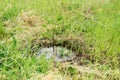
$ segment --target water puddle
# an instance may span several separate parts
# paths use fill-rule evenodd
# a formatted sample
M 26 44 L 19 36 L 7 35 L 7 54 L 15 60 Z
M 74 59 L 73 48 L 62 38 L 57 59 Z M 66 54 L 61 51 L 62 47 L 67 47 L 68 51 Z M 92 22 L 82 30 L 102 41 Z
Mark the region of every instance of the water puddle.
M 74 58 L 75 57 L 75 53 L 72 51 L 62 47 L 55 47 L 53 50 L 53 47 L 48 47 L 50 48 L 46 47 L 45 48 L 41 48 L 37 53 L 37 57 L 40 58 L 41 56 L 45 56 L 46 59 L 52 59 L 52 57 L 55 61 L 56 62 L 61 62 L 70 60 Z

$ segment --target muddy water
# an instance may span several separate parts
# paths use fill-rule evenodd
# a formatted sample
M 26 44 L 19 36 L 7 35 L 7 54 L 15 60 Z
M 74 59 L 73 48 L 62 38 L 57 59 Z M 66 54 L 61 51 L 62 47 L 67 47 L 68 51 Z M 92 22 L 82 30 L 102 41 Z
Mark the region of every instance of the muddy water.
M 45 47 L 47 48 L 42 48 L 38 51 L 37 56 L 39 59 L 41 56 L 45 56 L 46 59 L 52 59 L 53 58 L 55 62 L 61 62 L 70 60 L 74 58 L 75 57 L 75 53 L 70 50 L 67 49 L 62 47 L 55 47 L 53 51 L 53 47 L 48 47 L 50 48 Z

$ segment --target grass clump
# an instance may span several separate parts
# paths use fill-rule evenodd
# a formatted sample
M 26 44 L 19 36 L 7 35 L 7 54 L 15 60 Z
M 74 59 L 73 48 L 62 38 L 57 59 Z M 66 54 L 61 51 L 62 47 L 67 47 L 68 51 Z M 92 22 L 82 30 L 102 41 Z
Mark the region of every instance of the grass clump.
M 0 40 L 3 36 L 4 37 L 5 32 L 5 28 L 3 27 L 3 23 L 0 23 Z
M 17 17 L 18 13 L 20 12 L 19 8 L 13 7 L 11 8 L 5 12 L 3 13 L 2 18 L 1 16 L 2 21 L 6 21 L 11 19 L 15 19 L 13 18 Z

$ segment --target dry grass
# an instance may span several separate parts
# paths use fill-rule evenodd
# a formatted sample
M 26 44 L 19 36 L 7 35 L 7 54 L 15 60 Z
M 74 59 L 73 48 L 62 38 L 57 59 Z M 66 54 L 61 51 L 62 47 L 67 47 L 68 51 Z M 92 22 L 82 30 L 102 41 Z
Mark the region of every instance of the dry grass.
M 90 74 L 92 74 L 96 76 L 94 79 L 95 80 L 101 80 L 103 77 L 103 75 L 100 71 L 89 68 L 91 67 L 80 66 L 73 64 L 72 65 L 68 63 L 61 63 L 61 65 L 60 63 L 58 67 L 60 68 L 55 68 L 51 70 L 50 70 L 45 74 L 41 74 L 33 73 L 32 78 L 31 76 L 30 80 L 83 80 L 87 79 L 88 78 Z M 68 69 L 70 67 L 71 67 L 75 69 L 76 69 L 76 70 L 75 74 L 72 74 L 72 76 Z M 86 75 L 86 78 L 85 77 Z

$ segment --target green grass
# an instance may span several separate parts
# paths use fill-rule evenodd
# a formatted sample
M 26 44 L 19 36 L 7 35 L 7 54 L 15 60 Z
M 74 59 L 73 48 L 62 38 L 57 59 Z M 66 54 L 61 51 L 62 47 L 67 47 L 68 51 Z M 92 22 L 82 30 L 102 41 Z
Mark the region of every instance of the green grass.
M 33 45 L 33 43 L 34 39 L 39 38 L 47 39 L 52 40 L 53 34 L 53 30 L 55 31 L 55 36 L 62 36 L 61 42 L 59 43 L 62 43 L 62 39 L 67 38 L 69 39 L 70 37 L 74 38 L 81 38 L 81 33 L 82 35 L 82 40 L 84 48 L 82 48 L 77 51 L 81 51 L 84 55 L 89 55 L 90 57 L 88 64 L 84 64 L 84 65 L 89 67 L 94 68 L 102 72 L 103 72 L 103 77 L 99 80 L 103 80 L 107 79 L 111 80 L 116 79 L 114 80 L 120 79 L 119 74 L 120 76 L 120 34 L 119 36 L 120 30 L 120 1 L 118 0 L 76 0 L 72 1 L 66 0 L 43 0 L 45 1 L 39 0 L 1 0 L 0 3 L 0 78 L 4 80 L 26 80 L 30 78 L 33 72 L 34 73 L 41 73 L 45 74 L 46 72 L 50 70 L 48 69 L 55 68 L 50 66 L 51 61 L 48 61 L 43 58 L 39 60 L 34 57 L 33 52 L 31 52 L 31 47 L 34 47 L 35 47 L 33 51 L 38 50 L 36 49 L 40 47 L 37 43 Z M 97 79 L 96 75 L 87 73 L 88 74 L 83 74 L 81 78 L 84 80 L 86 79 L 90 80 Z M 29 16 L 25 15 L 23 16 L 26 20 L 25 16 L 29 17 L 27 22 L 23 22 L 20 20 L 23 13 L 27 14 L 28 11 Z M 26 24 L 36 24 L 37 21 L 42 23 L 42 25 L 32 26 L 33 31 L 28 28 L 32 28 Z M 67 71 L 73 74 L 73 75 L 70 76 L 74 76 L 74 70 L 75 69 L 70 67 Z M 74 41 L 71 40 L 71 47 L 77 47 Z M 34 28 L 38 28 L 36 27 L 41 27 L 43 29 L 39 32 L 39 28 L 35 30 Z M 83 55 L 83 63 L 86 63 L 87 60 L 85 60 Z M 48 29 L 52 26 L 56 28 L 54 29 Z M 41 22 L 43 21 L 36 19 L 39 18 L 44 20 L 44 22 Z M 34 23 L 34 18 L 32 17 L 31 16 L 36 16 L 35 21 Z M 74 80 L 76 80 L 79 78 L 74 78 Z M 47 31 L 43 30 L 46 29 Z M 40 41 L 35 41 L 38 42 Z M 79 43 L 79 39 L 78 40 Z

